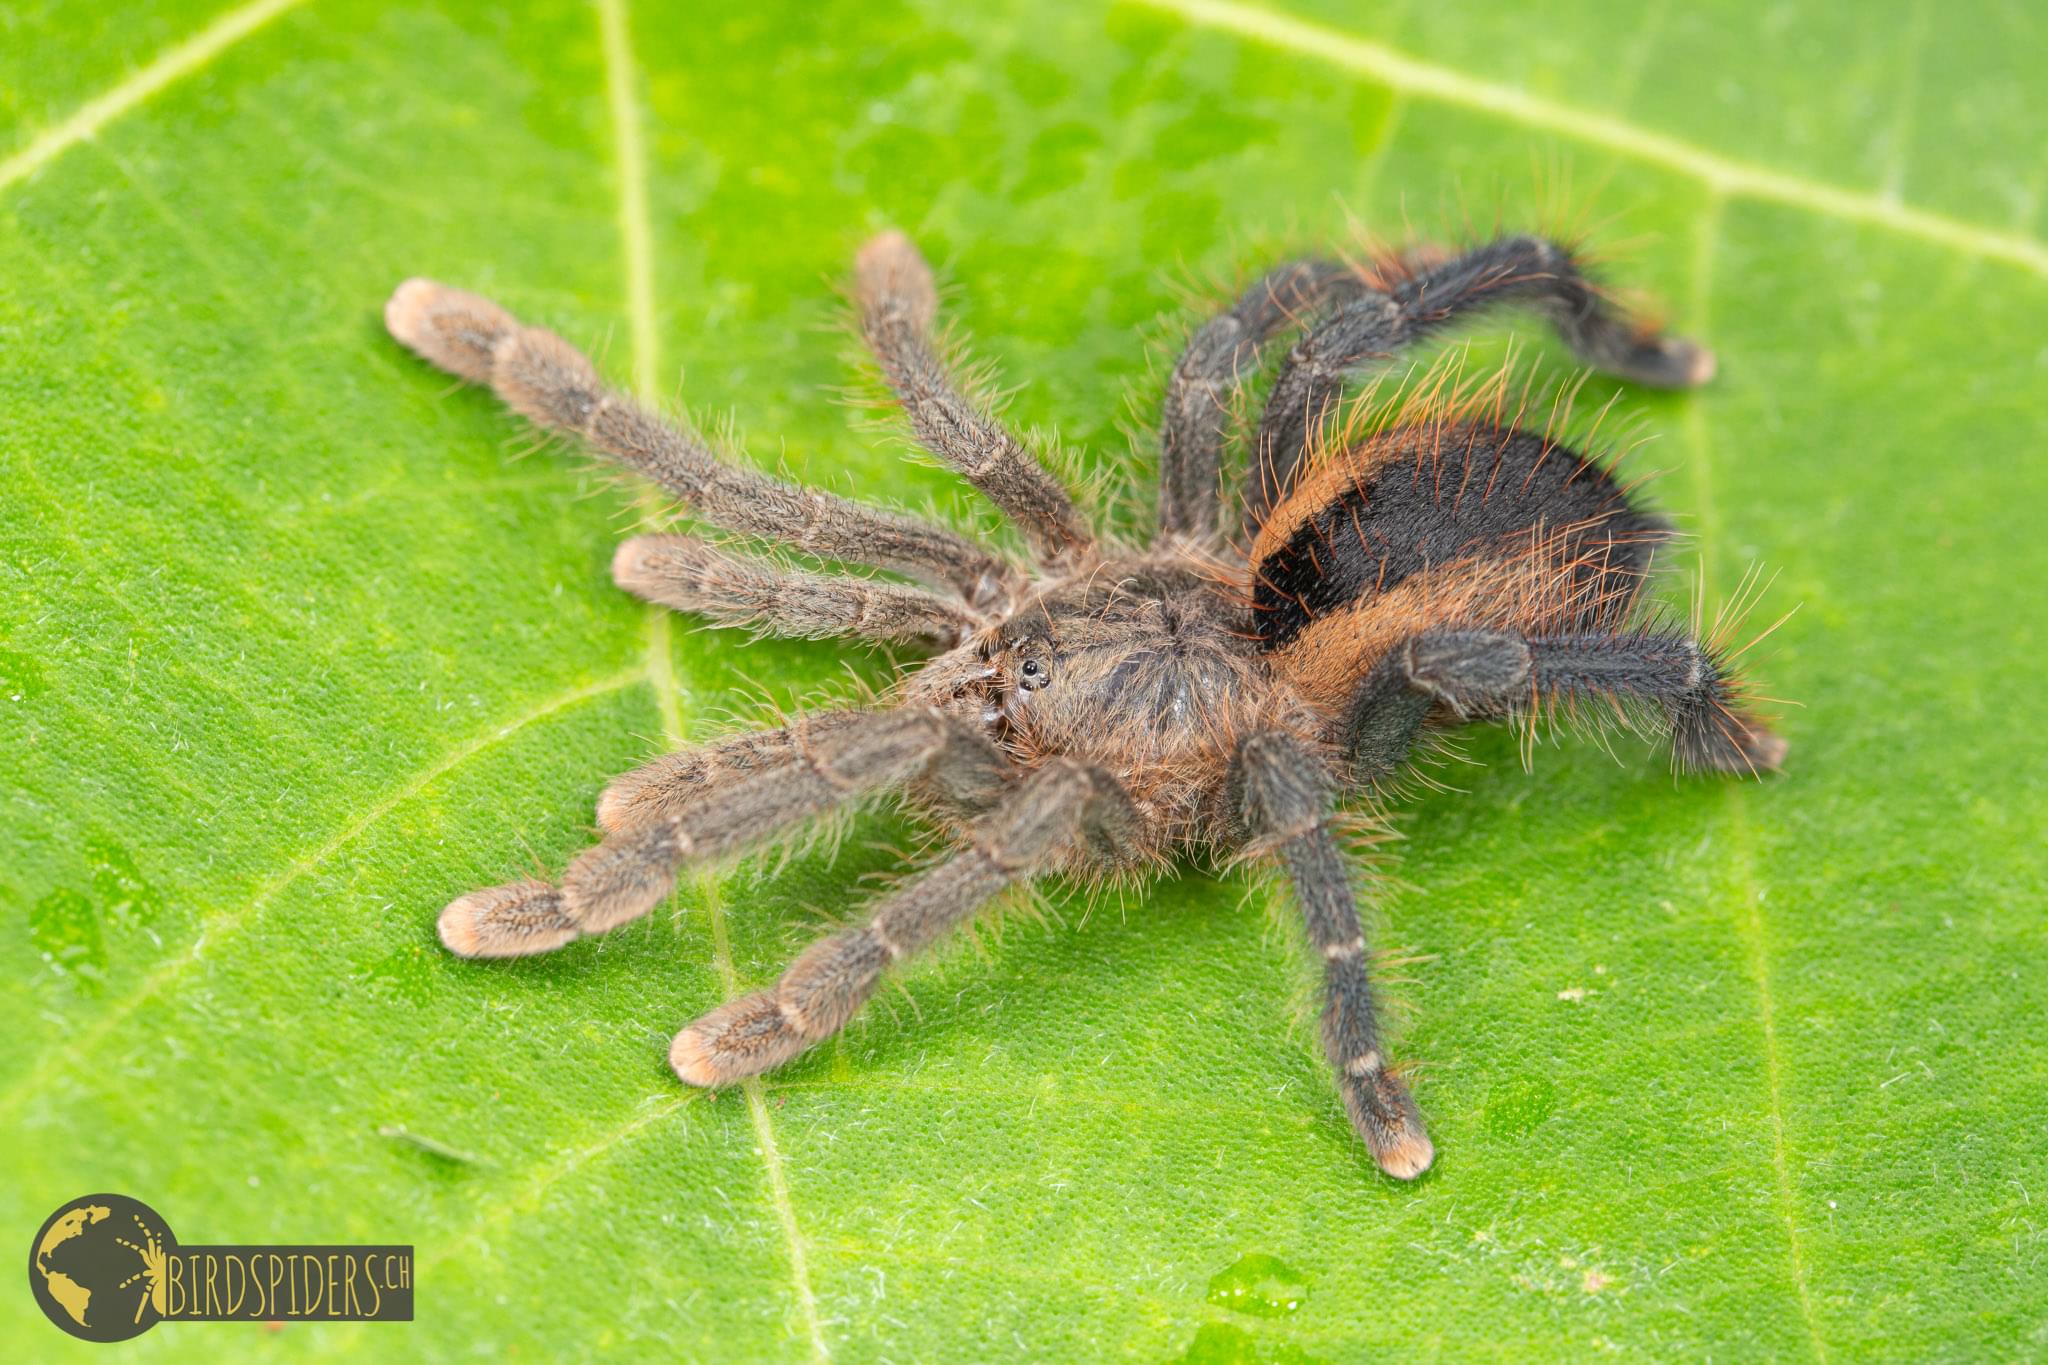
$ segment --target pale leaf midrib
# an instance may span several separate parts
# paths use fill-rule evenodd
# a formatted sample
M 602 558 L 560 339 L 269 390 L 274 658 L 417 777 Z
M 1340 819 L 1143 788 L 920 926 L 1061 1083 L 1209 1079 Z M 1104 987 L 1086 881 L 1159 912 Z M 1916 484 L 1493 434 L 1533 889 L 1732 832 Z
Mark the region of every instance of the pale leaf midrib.
M 74 146 L 96 135 L 105 125 L 144 102 L 170 84 L 194 74 L 251 33 L 306 0 L 255 0 L 225 12 L 198 32 L 162 51 L 158 56 L 102 93 L 80 105 L 70 116 L 49 127 L 0 163 L 0 192 L 24 180 Z
M 192 940 L 183 951 L 157 964 L 140 982 L 83 1028 L 37 1058 L 24 1075 L 0 1099 L 0 1114 L 12 1114 L 24 1099 L 43 1090 L 60 1063 L 84 1057 L 128 1017 L 198 963 L 209 949 L 245 927 L 286 889 L 321 866 L 396 809 L 461 764 L 555 713 L 645 680 L 644 667 L 637 667 L 606 679 L 582 685 L 548 699 L 450 751 L 402 782 L 318 847 L 297 858 L 263 884 L 243 906 L 202 918 Z
M 625 0 L 598 0 L 607 100 L 614 134 L 619 223 L 635 392 L 646 403 L 658 401 L 660 368 L 653 270 L 653 238 L 648 200 L 649 173 L 635 92 L 639 67 L 632 50 Z M 758 1077 L 747 1077 L 742 1086 L 761 1158 L 770 1202 L 786 1246 L 793 1293 L 814 1360 L 830 1358 L 809 1273 L 805 1243 L 790 1195 L 779 1145 Z M 665 741 L 671 750 L 686 743 L 670 652 L 670 612 L 660 605 L 649 605 L 646 672 L 656 688 Z M 728 999 L 737 993 L 738 984 L 731 957 L 722 897 L 714 882 L 706 886 L 702 898 L 713 941 L 715 966 Z M 660 514 L 660 500 L 651 488 L 640 499 L 651 520 Z
M 1816 1359 L 1825 1363 L 1828 1355 L 1812 1302 L 1802 1236 L 1797 1221 L 1786 1136 L 1782 1057 L 1776 1027 L 1776 1010 L 1745 791 L 1731 780 L 1725 796 L 1732 851 L 1726 867 L 1737 884 L 1737 906 L 1733 918 L 1748 970 L 1756 986 L 1758 1017 L 1766 1076 L 1775 1200 L 1786 1234 L 1789 1273 L 1808 1341 Z M 1681 423 L 1692 467 L 1701 551 L 1700 590 L 1704 599 L 1712 596 L 1711 557 L 1722 543 L 1722 528 L 1714 495 L 1712 448 L 1703 404 L 1696 400 L 1688 403 Z M 1725 198 L 1712 192 L 1695 226 L 1690 325 L 1710 335 L 1715 247 L 1725 216 Z
M 1231 0 L 1136 0 L 1189 22 L 1305 54 L 1369 75 L 1401 93 L 1484 112 L 1511 124 L 1554 132 L 1689 175 L 1719 194 L 1779 202 L 1825 217 L 1859 222 L 1935 242 L 1975 258 L 2001 260 L 2048 277 L 2048 245 L 2026 233 L 1996 230 L 1904 202 L 1887 194 L 1860 191 L 1732 158 L 1677 137 L 1464 74 L 1326 25 Z M 162 89 L 198 69 L 270 20 L 308 0 L 261 0 L 228 12 L 200 32 L 174 46 L 0 162 L 1 194 Z M 637 344 L 651 337 L 651 318 L 647 338 L 635 332 L 635 357 L 656 353 Z
M 2027 234 L 1991 229 L 1877 194 L 1854 190 L 1725 156 L 1677 137 L 1458 72 L 1335 28 L 1233 0 L 1136 0 L 1189 22 L 1306 55 L 1368 76 L 1402 93 L 1484 113 L 1519 126 L 1560 134 L 1683 174 L 1721 195 L 1780 203 L 1826 217 L 1867 224 L 1937 243 L 1975 258 L 2001 261 L 2048 277 L 2048 245 Z

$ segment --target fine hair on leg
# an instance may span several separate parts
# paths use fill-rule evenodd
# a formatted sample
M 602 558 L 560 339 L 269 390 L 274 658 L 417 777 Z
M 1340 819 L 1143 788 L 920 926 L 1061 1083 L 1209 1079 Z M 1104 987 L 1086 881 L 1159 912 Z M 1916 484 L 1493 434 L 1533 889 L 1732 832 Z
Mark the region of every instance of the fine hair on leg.
M 598 798 L 596 813 L 598 827 L 607 834 L 650 822 L 681 818 L 693 804 L 718 800 L 723 792 L 760 770 L 801 762 L 801 753 L 840 727 L 865 723 L 877 711 L 847 709 L 823 711 L 797 716 L 785 727 L 741 733 L 667 753 L 615 778 Z
M 489 385 L 507 405 L 542 428 L 572 434 L 678 497 L 695 517 L 731 531 L 780 543 L 818 557 L 891 569 L 952 590 L 980 608 L 1007 600 L 1016 570 L 961 536 L 926 522 L 781 481 L 722 461 L 701 440 L 603 383 L 590 359 L 553 332 L 523 325 L 503 309 L 480 296 L 420 278 L 401 283 L 385 308 L 386 325 L 395 338 L 440 368 L 471 382 Z
M 578 936 L 602 933 L 644 915 L 672 892 L 685 862 L 729 858 L 771 840 L 792 827 L 873 792 L 923 780 L 972 788 L 991 786 L 1008 763 L 985 738 L 950 716 L 928 707 L 865 713 L 831 727 L 790 729 L 775 761 L 748 768 L 704 768 L 722 779 L 682 798 L 657 781 L 614 802 L 609 790 L 599 808 L 609 806 L 612 819 L 602 840 L 569 863 L 558 888 L 536 880 L 471 893 L 448 904 L 438 927 L 444 945 L 463 956 L 518 956 L 556 948 Z M 663 775 L 679 780 L 687 769 L 670 769 Z
M 971 916 L 1003 889 L 1036 875 L 1080 840 L 1113 848 L 1129 843 L 1137 817 L 1127 795 L 1111 776 L 1086 765 L 1061 758 L 1031 773 L 1008 799 L 975 825 L 964 848 L 881 899 L 863 924 L 824 937 L 797 957 L 772 987 L 719 1006 L 680 1032 L 673 1041 L 669 1061 L 682 1081 L 713 1087 L 771 1069 L 840 1031 L 874 991 L 885 968 L 928 947 Z
M 1372 291 L 1338 309 L 1293 347 L 1277 378 L 1260 422 L 1248 494 L 1248 513 L 1255 524 L 1287 494 L 1304 454 L 1339 397 L 1348 376 L 1370 362 L 1385 361 L 1481 308 L 1504 304 L 1528 305 L 1550 322 L 1582 362 L 1621 378 L 1657 387 L 1692 387 L 1706 382 L 1715 370 L 1711 352 L 1693 342 L 1641 328 L 1611 303 L 1585 278 L 1568 248 L 1537 236 L 1503 238 L 1446 259 L 1417 265 L 1381 291 Z
M 1648 628 L 1532 634 L 1439 626 L 1398 644 L 1361 684 L 1352 703 L 1348 731 L 1354 781 L 1365 786 L 1385 780 L 1404 761 L 1428 714 L 1439 709 L 1458 721 L 1503 719 L 1549 700 L 1565 702 L 1594 699 L 1646 709 L 1671 739 L 1675 758 L 1682 768 L 1752 774 L 1776 768 L 1784 759 L 1785 742 L 1742 704 L 1726 665 L 1707 646 L 1686 633 Z
M 1163 536 L 1180 536 L 1205 544 L 1222 532 L 1222 464 L 1231 418 L 1231 400 L 1257 368 L 1261 349 L 1285 329 L 1302 325 L 1332 305 L 1348 302 L 1368 287 L 1354 268 L 1336 260 L 1303 260 L 1283 264 L 1262 275 L 1229 307 L 1192 334 L 1169 379 L 1160 421 L 1161 469 L 1157 527 Z
M 964 641 L 986 622 L 957 602 L 911 586 L 839 574 L 827 575 L 786 568 L 756 557 L 727 553 L 699 539 L 670 533 L 637 536 L 620 544 L 613 562 L 613 577 L 620 587 L 650 602 L 707 617 L 719 625 L 752 628 L 764 634 L 798 638 L 853 637 L 878 642 L 932 640 L 949 647 Z
M 887 384 L 903 408 L 919 444 L 967 478 L 1019 528 L 1039 563 L 1049 568 L 1074 569 L 1094 558 L 1094 536 L 1066 491 L 1028 450 L 999 422 L 961 392 L 932 346 L 930 332 L 936 311 L 936 292 L 930 268 L 906 235 L 892 231 L 874 238 L 859 251 L 856 263 L 856 296 L 862 337 L 877 360 Z
M 1351 1122 L 1383 1170 L 1399 1179 L 1413 1179 L 1429 1167 L 1434 1152 L 1406 1086 L 1389 1068 L 1382 1048 L 1352 873 L 1329 829 L 1334 788 L 1318 758 L 1293 735 L 1271 729 L 1246 736 L 1237 749 L 1235 769 L 1238 814 L 1247 850 L 1276 859 L 1292 882 L 1310 945 L 1324 959 L 1323 1045 Z

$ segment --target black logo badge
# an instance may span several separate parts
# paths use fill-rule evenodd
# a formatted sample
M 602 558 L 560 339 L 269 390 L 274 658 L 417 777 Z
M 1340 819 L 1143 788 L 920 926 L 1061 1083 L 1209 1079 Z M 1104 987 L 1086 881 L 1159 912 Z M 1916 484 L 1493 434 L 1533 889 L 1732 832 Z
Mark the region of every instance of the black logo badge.
M 134 1337 L 161 1321 L 411 1321 L 413 1317 L 413 1252 L 410 1246 L 179 1245 L 163 1217 L 141 1201 L 121 1194 L 95 1194 L 66 1203 L 43 1223 L 30 1248 L 29 1279 L 36 1302 L 55 1325 L 78 1339 L 114 1343 Z

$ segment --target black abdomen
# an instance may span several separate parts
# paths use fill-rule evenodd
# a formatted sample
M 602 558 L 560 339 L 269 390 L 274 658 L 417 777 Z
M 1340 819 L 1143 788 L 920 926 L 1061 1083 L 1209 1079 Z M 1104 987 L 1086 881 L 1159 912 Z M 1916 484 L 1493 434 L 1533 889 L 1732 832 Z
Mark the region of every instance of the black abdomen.
M 1658 518 L 1635 508 L 1610 475 L 1570 449 L 1527 431 L 1485 427 L 1399 429 L 1367 442 L 1310 474 L 1259 530 L 1254 554 L 1257 630 L 1267 650 L 1282 648 L 1315 620 L 1367 598 L 1387 593 L 1423 571 L 1466 559 L 1544 556 L 1570 575 L 1580 594 L 1604 601 L 1617 593 L 1632 595 L 1669 528 Z
M 1299 654 L 1319 693 L 1361 675 L 1397 637 L 1432 625 L 1467 623 L 1534 630 L 1583 628 L 1620 622 L 1640 590 L 1655 547 L 1670 536 L 1665 522 L 1637 508 L 1609 474 L 1573 450 L 1537 434 L 1498 426 L 1427 424 L 1389 431 L 1328 459 L 1305 475 L 1258 531 L 1252 556 L 1255 633 L 1268 654 Z

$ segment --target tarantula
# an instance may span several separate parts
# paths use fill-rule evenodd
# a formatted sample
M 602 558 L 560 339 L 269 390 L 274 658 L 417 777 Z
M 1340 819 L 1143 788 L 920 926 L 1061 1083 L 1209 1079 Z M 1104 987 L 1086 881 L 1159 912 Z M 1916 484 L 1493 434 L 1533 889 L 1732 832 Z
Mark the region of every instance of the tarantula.
M 597 804 L 602 840 L 570 863 L 558 886 L 531 879 L 460 896 L 439 917 L 441 941 L 470 958 L 537 954 L 636 919 L 670 894 L 684 865 L 746 851 L 873 792 L 897 791 L 948 832 L 951 852 L 799 955 L 772 987 L 715 1008 L 676 1035 L 668 1059 L 684 1083 L 714 1087 L 774 1068 L 839 1031 L 875 990 L 884 969 L 930 945 L 1009 886 L 1050 874 L 1129 876 L 1197 851 L 1269 859 L 1284 867 L 1326 977 L 1321 1037 L 1351 1122 L 1384 1172 L 1410 1180 L 1434 1159 L 1415 1103 L 1381 1046 L 1354 881 L 1336 834 L 1340 798 L 1383 793 L 1425 733 L 1471 721 L 1529 716 L 1547 703 L 1597 699 L 1667 730 L 1682 766 L 1747 773 L 1777 765 L 1784 745 L 1743 703 L 1724 660 L 1693 634 L 1648 623 L 1637 607 L 1654 549 L 1670 534 L 1600 467 L 1556 441 L 1473 411 L 1441 411 L 1364 436 L 1324 430 L 1349 377 L 1488 305 L 1518 303 L 1538 310 L 1588 365 L 1650 386 L 1693 387 L 1714 371 L 1706 349 L 1628 321 L 1555 242 L 1519 235 L 1459 253 L 1420 250 L 1362 265 L 1310 259 L 1274 268 L 1194 334 L 1170 376 L 1162 417 L 1158 532 L 1147 547 L 1106 544 L 1032 453 L 958 383 L 932 333 L 936 297 L 931 271 L 906 236 L 889 232 L 858 252 L 855 294 L 860 332 L 922 447 L 960 472 L 1014 522 L 1030 549 L 1031 570 L 941 527 L 742 469 L 604 382 L 582 352 L 475 295 L 417 278 L 398 287 L 384 313 L 395 338 L 447 372 L 484 385 L 541 428 L 569 433 L 672 493 L 699 521 L 824 560 L 876 566 L 926 585 L 800 570 L 675 534 L 638 535 L 619 546 L 612 569 L 620 586 L 654 603 L 777 635 L 933 642 L 938 651 L 898 679 L 883 705 L 802 714 L 788 725 L 666 755 L 614 781 Z M 1234 397 L 1270 340 L 1298 331 L 1258 423 L 1242 526 L 1226 515 L 1221 479 Z

